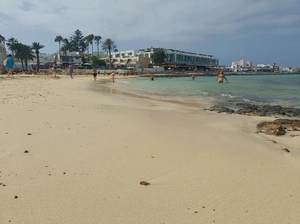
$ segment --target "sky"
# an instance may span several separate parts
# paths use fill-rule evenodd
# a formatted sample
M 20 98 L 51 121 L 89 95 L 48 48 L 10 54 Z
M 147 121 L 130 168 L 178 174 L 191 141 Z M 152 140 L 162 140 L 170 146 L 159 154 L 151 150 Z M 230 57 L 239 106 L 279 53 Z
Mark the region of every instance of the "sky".
M 25 0 L 0 0 L 0 35 L 8 39 L 12 37 L 24 44 L 31 45 L 34 41 L 46 46 L 40 52 L 45 53 L 55 53 L 58 49 L 58 43 L 53 40 L 59 35 L 65 38 L 69 38 L 75 30 L 79 29 L 86 36 L 90 34 L 101 36 L 103 40 L 109 38 L 115 41 L 119 51 L 144 49 L 151 47 L 167 48 L 196 53 L 213 55 L 219 59 L 219 65 L 230 65 L 234 61 L 242 60 L 252 61 L 254 65 L 261 64 L 271 64 L 275 63 L 282 66 L 300 67 L 300 0 L 154 0 Z

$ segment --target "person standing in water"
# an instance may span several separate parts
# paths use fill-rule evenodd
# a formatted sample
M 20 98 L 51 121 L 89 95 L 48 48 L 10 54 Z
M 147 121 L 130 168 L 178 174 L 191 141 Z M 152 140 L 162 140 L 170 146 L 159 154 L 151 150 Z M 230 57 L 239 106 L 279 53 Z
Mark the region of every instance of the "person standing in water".
M 227 81 L 228 84 L 229 82 L 225 76 L 223 71 L 221 71 L 219 75 L 217 77 L 216 81 L 218 81 L 218 83 L 223 83 L 224 79 Z

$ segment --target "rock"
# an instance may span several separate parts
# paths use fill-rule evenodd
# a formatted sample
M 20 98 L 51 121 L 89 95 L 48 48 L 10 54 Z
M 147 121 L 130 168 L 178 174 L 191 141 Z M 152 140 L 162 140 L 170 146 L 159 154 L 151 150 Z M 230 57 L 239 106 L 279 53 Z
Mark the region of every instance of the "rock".
M 227 108 L 223 106 L 219 106 L 218 105 L 214 106 L 206 110 L 213 111 L 215 111 L 219 113 L 226 113 L 233 114 L 234 112 L 234 110 Z
M 150 183 L 146 181 L 142 181 L 141 180 L 140 185 L 146 185 L 144 186 L 149 185 L 150 185 Z
M 286 132 L 282 126 L 276 125 L 272 122 L 262 122 L 258 124 L 257 125 L 257 129 L 262 133 L 268 134 L 269 135 L 273 135 L 277 136 L 284 135 Z
M 287 148 L 283 148 L 282 151 L 284 151 L 288 153 L 291 151 Z
M 269 135 L 273 135 L 277 136 L 284 135 L 286 132 L 285 128 L 286 129 L 291 128 L 291 130 L 294 130 L 300 128 L 300 120 L 286 119 L 277 119 L 272 122 L 262 122 L 256 125 L 257 129 L 261 132 Z
M 296 108 L 285 108 L 278 105 L 273 106 L 265 105 L 264 106 L 258 105 L 254 105 L 247 103 L 237 103 L 230 101 L 225 104 L 225 106 L 221 105 L 216 105 L 206 110 L 215 111 L 219 113 L 223 113 L 222 112 L 231 114 L 234 113 L 243 115 L 262 116 L 271 116 L 276 117 L 274 116 L 293 117 L 300 117 L 300 109 Z M 235 108 L 236 112 L 234 112 L 234 110 L 228 108 L 228 107 Z
M 27 150 L 25 150 L 24 153 L 29 153 L 29 151 Z

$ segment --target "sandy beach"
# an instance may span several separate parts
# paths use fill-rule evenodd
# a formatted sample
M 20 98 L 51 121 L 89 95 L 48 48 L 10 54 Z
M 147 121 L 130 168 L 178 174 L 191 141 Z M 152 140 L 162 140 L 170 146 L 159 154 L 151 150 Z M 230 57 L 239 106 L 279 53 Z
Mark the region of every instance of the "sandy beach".
M 124 95 L 114 94 L 113 88 L 106 93 L 91 90 L 94 84 L 92 76 L 77 76 L 73 79 L 63 75 L 58 79 L 42 76 L 30 76 L 0 77 L 1 94 L 0 101 L 0 223 L 39 224 L 57 223 L 76 224 L 86 223 L 91 224 L 130 224 L 151 223 L 155 224 L 242 223 L 288 223 L 295 224 L 300 223 L 300 136 L 292 137 L 288 135 L 277 137 L 256 133 L 256 124 L 262 121 L 271 121 L 275 118 L 220 114 L 206 111 L 201 108 L 189 107 L 168 102 L 159 102 L 147 99 L 133 98 Z M 140 185 L 140 181 L 145 181 L 151 185 Z M 288 147 L 290 153 L 281 150 Z

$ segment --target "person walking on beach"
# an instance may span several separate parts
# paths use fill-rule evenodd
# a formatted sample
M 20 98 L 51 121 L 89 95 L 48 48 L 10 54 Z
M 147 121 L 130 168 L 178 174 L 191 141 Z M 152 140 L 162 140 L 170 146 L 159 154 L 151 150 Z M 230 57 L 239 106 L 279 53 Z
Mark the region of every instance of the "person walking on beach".
M 92 72 L 93 72 L 94 81 L 96 81 L 97 77 L 97 72 L 96 68 L 93 68 Z
M 56 78 L 56 62 L 54 62 L 52 66 L 52 74 L 54 74 Z
M 221 71 L 219 75 L 217 77 L 216 81 L 218 81 L 218 83 L 223 83 L 224 79 L 227 81 L 228 84 L 229 82 L 225 76 L 223 71 Z
M 111 75 L 113 83 L 114 83 L 114 80 L 115 74 L 116 73 L 112 72 Z
M 5 64 L 7 71 L 8 69 L 8 76 L 13 76 L 13 72 L 14 64 L 15 64 L 14 59 L 10 53 L 6 59 L 5 58 L 6 62 L 6 66 Z
M 69 67 L 69 74 L 72 80 L 73 78 L 73 64 L 70 64 Z

